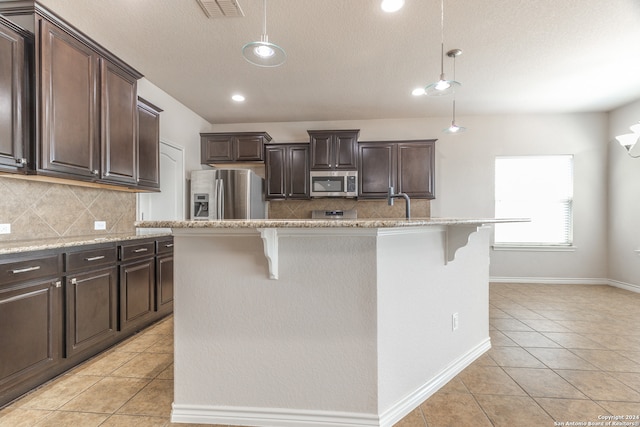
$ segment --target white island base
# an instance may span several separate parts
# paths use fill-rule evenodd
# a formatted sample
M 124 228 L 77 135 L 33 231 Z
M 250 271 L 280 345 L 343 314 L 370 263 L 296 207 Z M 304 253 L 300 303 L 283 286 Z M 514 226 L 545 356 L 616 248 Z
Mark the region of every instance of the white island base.
M 236 226 L 210 226 L 186 222 L 182 225 L 144 222 L 138 226 L 173 227 L 175 246 L 175 350 L 173 422 L 253 426 L 392 426 L 490 348 L 488 321 L 489 235 L 488 221 L 462 224 L 433 222 L 422 226 L 414 222 L 396 226 L 362 225 L 323 227 L 316 222 L 313 226 L 289 228 L 266 221 L 261 223 L 249 222 Z M 452 321 L 455 313 L 460 323 Z

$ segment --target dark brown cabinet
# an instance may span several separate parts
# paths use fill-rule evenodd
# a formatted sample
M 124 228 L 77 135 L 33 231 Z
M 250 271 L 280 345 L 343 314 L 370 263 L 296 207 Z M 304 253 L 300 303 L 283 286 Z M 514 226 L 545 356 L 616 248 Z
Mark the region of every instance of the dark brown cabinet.
M 310 137 L 310 170 L 357 170 L 358 165 L 357 161 L 358 157 L 357 145 L 359 130 L 320 131 L 310 130 L 308 133 Z
M 155 241 L 140 243 L 135 243 L 120 246 L 120 259 L 122 263 L 119 268 L 120 316 L 120 331 L 134 330 L 154 317 L 155 307 Z
M 431 199 L 435 198 L 434 168 L 435 158 L 435 140 L 421 140 L 417 141 L 403 141 L 363 142 L 359 143 L 359 159 L 360 163 L 359 184 L 359 198 L 386 198 L 390 186 L 394 186 L 394 191 L 405 193 L 414 198 L 420 198 Z
M 159 149 L 160 131 L 160 114 L 162 110 L 149 102 L 142 98 L 138 97 L 137 109 L 138 127 L 138 186 L 141 188 L 159 191 L 160 183 L 160 153 Z
M 0 16 L 0 110 L 3 114 L 0 114 L 0 170 L 14 172 L 27 170 L 28 154 L 25 150 L 29 136 L 29 103 L 27 98 L 28 76 L 28 68 L 26 60 L 27 48 L 31 46 L 31 39 L 27 33 L 9 21 Z
M 156 250 L 157 254 L 156 259 L 156 311 L 161 315 L 167 314 L 173 310 L 173 289 L 174 285 L 173 266 L 173 238 L 170 238 L 156 241 Z
M 201 133 L 201 164 L 208 164 L 238 162 L 243 162 L 264 161 L 264 144 L 270 142 L 271 138 L 267 132 L 238 132 L 236 133 Z
M 59 254 L 32 254 L 28 256 L 11 257 L 0 262 L 0 405 L 7 402 L 49 378 L 49 373 L 60 360 L 62 341 L 62 295 L 61 280 L 62 266 Z
M 308 199 L 310 190 L 309 175 L 309 143 L 302 143 L 300 144 L 270 144 L 265 146 L 266 199 Z
M 116 246 L 112 245 L 106 248 L 93 249 L 65 254 L 66 280 L 66 356 L 71 357 L 81 352 L 94 347 L 102 342 L 108 342 L 114 338 L 117 333 L 117 310 L 118 306 L 117 291 Z

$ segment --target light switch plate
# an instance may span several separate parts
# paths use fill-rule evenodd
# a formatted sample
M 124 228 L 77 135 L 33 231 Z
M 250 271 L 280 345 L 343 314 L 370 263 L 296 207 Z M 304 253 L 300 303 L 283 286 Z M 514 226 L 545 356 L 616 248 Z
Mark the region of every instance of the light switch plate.
M 95 221 L 94 224 L 94 230 L 106 230 L 106 221 Z
M 11 224 L 0 224 L 0 234 L 10 234 L 11 232 Z

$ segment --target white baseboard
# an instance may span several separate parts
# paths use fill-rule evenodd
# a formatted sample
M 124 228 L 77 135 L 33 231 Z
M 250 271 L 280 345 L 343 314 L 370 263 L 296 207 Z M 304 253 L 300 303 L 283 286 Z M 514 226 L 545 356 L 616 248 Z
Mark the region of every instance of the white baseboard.
M 556 284 L 560 285 L 567 284 L 592 285 L 607 285 L 619 288 L 638 293 L 640 293 L 640 285 L 632 284 L 604 278 L 561 278 L 539 277 L 502 277 L 492 276 L 488 281 L 495 283 L 531 284 Z
M 456 360 L 445 369 L 419 388 L 398 402 L 379 416 L 375 414 L 326 411 L 302 410 L 271 408 L 231 407 L 200 405 L 187 405 L 173 404 L 172 408 L 171 421 L 175 423 L 210 424 L 267 427 L 390 427 L 408 414 L 484 353 L 491 348 L 490 338 L 487 339 Z
M 473 362 L 491 348 L 490 338 L 488 338 L 465 354 L 454 361 L 446 368 L 430 380 L 415 391 L 382 413 L 380 417 L 380 427 L 391 427 L 407 415 L 431 396 Z

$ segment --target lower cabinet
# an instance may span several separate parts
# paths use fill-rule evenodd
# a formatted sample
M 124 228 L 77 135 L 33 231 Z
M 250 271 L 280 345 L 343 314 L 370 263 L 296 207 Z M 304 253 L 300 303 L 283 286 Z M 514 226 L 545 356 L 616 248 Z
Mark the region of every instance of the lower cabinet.
M 0 256 L 0 407 L 5 404 L 118 342 L 173 311 L 173 237 L 139 239 L 119 244 L 115 242 Z

